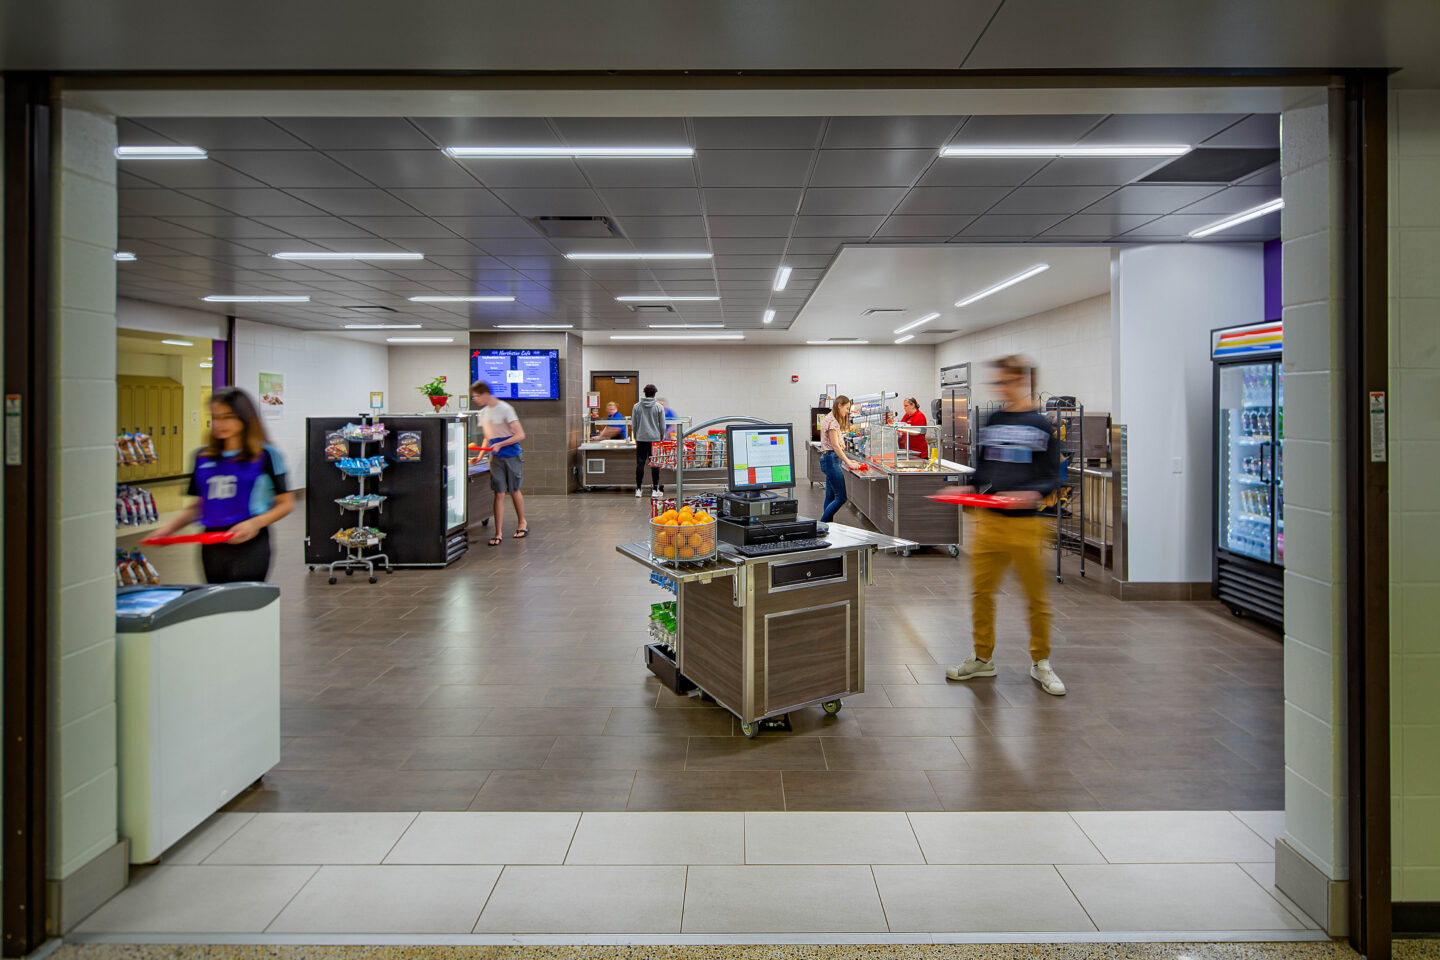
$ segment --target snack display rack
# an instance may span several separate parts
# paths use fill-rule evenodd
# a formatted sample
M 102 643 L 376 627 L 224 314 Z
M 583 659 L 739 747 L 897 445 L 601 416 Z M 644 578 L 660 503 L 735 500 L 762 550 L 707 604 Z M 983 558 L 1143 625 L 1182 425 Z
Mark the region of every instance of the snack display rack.
M 654 467 L 673 470 L 677 469 L 677 458 L 679 469 L 723 469 L 727 467 L 724 432 L 712 432 L 702 437 L 688 437 L 681 441 L 664 440 L 653 442 L 649 464 Z
M 383 423 L 367 418 L 361 422 L 346 424 L 342 431 L 343 440 L 359 445 L 358 456 L 338 459 L 333 463 L 341 472 L 358 480 L 357 492 L 335 500 L 342 516 L 349 512 L 354 512 L 354 525 L 337 531 L 331 538 L 345 550 L 345 557 L 328 564 L 330 585 L 339 582 L 335 571 L 343 569 L 348 577 L 357 569 L 365 569 L 370 583 L 376 583 L 375 568 L 382 561 L 387 573 L 394 572 L 388 555 L 382 552 L 371 553 L 366 551 L 380 546 L 385 534 L 382 530 L 364 523 L 369 513 L 381 514 L 386 497 L 366 488 L 372 477 L 378 482 L 388 464 L 383 455 L 367 456 L 369 445 L 382 443 L 388 432 Z
M 1079 554 L 1080 562 L 1080 576 L 1085 577 L 1085 529 L 1086 519 L 1085 486 L 1082 481 L 1084 441 L 1084 405 L 1052 405 L 1045 413 L 1054 423 L 1061 450 L 1060 480 L 1053 507 L 1046 511 L 1055 518 L 1056 580 L 1063 583 L 1061 560 L 1065 553 Z

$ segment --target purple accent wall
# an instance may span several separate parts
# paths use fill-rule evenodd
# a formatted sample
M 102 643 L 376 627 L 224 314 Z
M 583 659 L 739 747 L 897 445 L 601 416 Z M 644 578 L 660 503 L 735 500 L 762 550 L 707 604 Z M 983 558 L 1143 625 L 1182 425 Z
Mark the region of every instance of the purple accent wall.
M 229 385 L 229 345 L 227 341 L 217 339 L 212 341 L 212 389 L 217 391 Z
M 1282 278 L 1281 267 L 1281 240 L 1275 239 L 1265 243 L 1263 247 L 1264 319 L 1268 321 L 1282 319 L 1281 282 Z

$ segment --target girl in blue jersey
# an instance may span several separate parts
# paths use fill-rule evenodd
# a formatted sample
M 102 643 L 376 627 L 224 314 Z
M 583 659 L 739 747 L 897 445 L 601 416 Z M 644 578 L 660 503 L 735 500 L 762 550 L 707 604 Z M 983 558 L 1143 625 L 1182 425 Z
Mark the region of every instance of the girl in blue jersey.
M 271 557 L 269 526 L 291 512 L 295 499 L 287 489 L 284 464 L 278 451 L 270 446 L 253 400 L 242 390 L 228 387 L 212 395 L 210 439 L 208 445 L 197 452 L 188 494 L 198 498 L 156 533 L 164 537 L 196 521 L 208 532 L 229 532 L 234 536 L 225 543 L 202 546 L 202 562 L 208 583 L 263 581 L 268 574 Z

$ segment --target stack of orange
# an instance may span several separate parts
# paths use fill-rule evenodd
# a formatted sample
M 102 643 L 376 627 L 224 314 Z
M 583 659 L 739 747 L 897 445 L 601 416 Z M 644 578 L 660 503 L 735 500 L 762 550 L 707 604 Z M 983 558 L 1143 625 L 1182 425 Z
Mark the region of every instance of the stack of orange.
M 716 519 L 703 509 L 697 510 L 686 504 L 680 510 L 670 509 L 652 519 L 652 555 L 658 558 L 674 560 L 706 560 L 716 552 Z

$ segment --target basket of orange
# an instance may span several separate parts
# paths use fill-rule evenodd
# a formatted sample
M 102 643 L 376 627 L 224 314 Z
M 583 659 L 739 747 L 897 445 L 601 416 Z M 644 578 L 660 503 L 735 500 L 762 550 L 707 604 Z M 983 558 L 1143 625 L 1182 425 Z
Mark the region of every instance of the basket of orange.
M 661 563 L 676 564 L 708 561 L 715 556 L 717 545 L 717 521 L 709 512 L 703 509 L 698 510 L 687 504 L 678 510 L 669 509 L 651 519 L 651 557 Z

